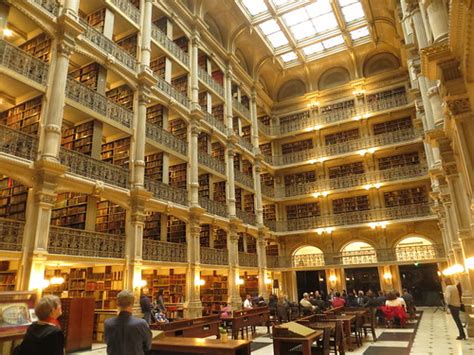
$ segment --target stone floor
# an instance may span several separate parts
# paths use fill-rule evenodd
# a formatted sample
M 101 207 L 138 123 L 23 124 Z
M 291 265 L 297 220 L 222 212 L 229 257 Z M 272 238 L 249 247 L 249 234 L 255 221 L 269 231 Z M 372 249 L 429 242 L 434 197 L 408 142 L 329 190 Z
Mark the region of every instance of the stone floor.
M 450 315 L 439 310 L 437 311 L 433 308 L 422 308 L 423 312 L 419 325 L 416 321 L 412 321 L 403 329 L 392 329 L 378 328 L 376 332 L 378 339 L 375 343 L 370 341 L 370 335 L 362 347 L 347 354 L 362 355 L 403 355 L 407 354 L 422 355 L 452 355 L 474 354 L 474 338 L 462 341 L 456 340 L 457 330 L 453 320 Z M 266 327 L 257 327 L 257 336 L 253 339 L 252 350 L 253 355 L 273 355 L 272 339 L 266 332 Z M 104 344 L 94 344 L 92 351 L 81 352 L 73 353 L 76 355 L 106 355 L 106 349 Z

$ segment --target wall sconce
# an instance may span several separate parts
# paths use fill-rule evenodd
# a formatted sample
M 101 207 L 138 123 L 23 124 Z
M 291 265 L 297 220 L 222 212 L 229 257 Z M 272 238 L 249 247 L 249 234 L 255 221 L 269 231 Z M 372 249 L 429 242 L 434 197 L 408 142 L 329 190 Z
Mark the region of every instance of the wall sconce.
M 244 280 L 240 278 L 237 278 L 236 283 L 238 285 L 243 285 L 244 284 Z
M 353 95 L 358 97 L 364 95 L 366 91 L 365 89 L 354 89 L 352 93 Z
M 197 284 L 200 286 L 204 286 L 205 284 L 205 280 L 203 279 L 199 279 Z
M 318 192 L 314 193 L 311 195 L 316 198 L 319 198 L 321 194 Z
M 40 289 L 44 289 L 50 286 L 50 281 L 46 279 L 39 279 L 35 284 L 35 288 Z
M 265 278 L 264 282 L 266 285 L 271 284 L 272 284 L 272 280 L 266 277 Z
M 324 231 L 324 228 L 318 228 L 317 230 L 316 228 L 316 232 L 318 235 L 322 235 Z
M 320 158 L 319 157 L 318 162 L 323 163 L 328 159 L 326 158 L 322 157 L 324 158 Z
M 392 279 L 392 275 L 391 272 L 385 272 L 383 276 L 383 278 L 387 281 L 391 280 Z
M 323 193 L 322 191 L 322 196 L 325 197 L 327 197 L 329 195 L 329 191 L 324 191 Z
M 317 161 L 318 160 L 312 159 L 307 162 L 310 164 L 315 164 Z
M 448 276 L 464 272 L 464 268 L 463 266 L 459 264 L 456 264 L 443 270 L 442 273 L 444 276 Z
M 377 189 L 378 189 L 382 186 L 381 183 L 375 183 L 373 186 Z
M 377 227 L 377 223 L 370 223 L 368 224 L 371 229 L 375 229 Z
M 367 148 L 367 152 L 371 154 L 373 154 L 376 150 L 376 148 L 369 148 L 368 150 Z
M 364 156 L 367 152 L 367 150 L 363 149 L 358 152 L 358 153 L 360 156 Z
M 314 109 L 318 107 L 320 103 L 317 101 L 313 101 L 309 103 L 308 106 L 309 108 Z
M 335 276 L 334 274 L 329 276 L 329 280 L 331 283 L 335 283 L 337 280 L 336 274 Z
M 363 188 L 366 190 L 370 190 L 368 189 L 372 188 L 372 184 L 366 184 L 368 185 L 364 185 Z
M 56 277 L 52 277 L 49 282 L 51 286 L 52 285 L 60 285 L 64 283 L 65 281 L 63 277 L 58 277 L 54 276 Z

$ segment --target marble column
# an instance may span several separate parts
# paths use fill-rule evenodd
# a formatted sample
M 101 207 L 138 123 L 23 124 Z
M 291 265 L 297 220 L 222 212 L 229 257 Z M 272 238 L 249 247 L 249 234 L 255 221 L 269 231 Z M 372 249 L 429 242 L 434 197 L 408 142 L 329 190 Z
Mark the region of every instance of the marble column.
M 229 265 L 228 288 L 228 303 L 230 303 L 233 310 L 240 309 L 242 308 L 242 302 L 239 290 L 240 286 L 238 282 L 240 278 L 239 273 L 238 246 L 239 234 L 238 236 L 236 225 L 232 224 L 231 223 L 229 232 L 227 236 L 228 258 Z
M 257 223 L 257 226 L 264 226 L 263 213 L 263 205 L 261 185 L 261 175 L 260 177 L 261 169 L 261 162 L 257 157 L 255 163 L 253 166 L 254 187 L 255 191 L 255 211 Z
M 442 105 L 442 101 L 439 93 L 439 89 L 438 86 L 433 86 L 428 90 L 427 95 L 430 101 L 434 124 L 435 127 L 442 127 L 444 123 L 445 114 L 444 114 Z
M 428 21 L 433 35 L 433 39 L 434 43 L 437 43 L 447 39 L 449 32 L 449 19 L 447 11 L 446 6 L 443 0 L 430 0 L 424 2 L 428 2 L 426 8 L 428 17 Z
M 263 297 L 267 300 L 269 295 L 268 295 L 266 282 L 267 278 L 266 250 L 265 233 L 260 230 L 257 239 L 257 250 L 258 264 L 259 296 Z
M 199 206 L 199 182 L 198 147 L 198 137 L 200 132 L 198 120 L 192 119 L 188 127 L 188 141 L 189 143 L 188 148 L 189 168 L 190 172 L 189 191 L 189 197 L 191 206 L 195 207 Z
M 226 173 L 227 179 L 226 184 L 227 194 L 226 192 L 227 197 L 227 201 L 228 211 L 230 216 L 236 216 L 236 200 L 235 193 L 234 160 L 235 148 L 233 143 L 230 142 L 227 144 L 225 160 L 226 158 Z
M 184 304 L 185 318 L 198 318 L 202 316 L 202 304 L 200 298 L 200 230 L 201 232 L 200 223 L 200 217 L 202 213 L 201 209 L 192 208 L 189 222 L 187 225 L 187 231 L 186 235 L 187 243 L 187 251 L 188 259 L 186 283 L 186 299 Z

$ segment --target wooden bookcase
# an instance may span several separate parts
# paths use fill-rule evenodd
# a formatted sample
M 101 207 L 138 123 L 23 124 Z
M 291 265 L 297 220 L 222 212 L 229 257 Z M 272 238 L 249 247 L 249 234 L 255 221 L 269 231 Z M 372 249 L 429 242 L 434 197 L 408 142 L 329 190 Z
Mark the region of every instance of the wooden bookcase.
M 199 151 L 201 151 L 205 153 L 208 153 L 209 149 L 209 142 L 211 138 L 206 132 L 201 132 L 198 137 L 198 147 Z
M 199 190 L 198 192 L 200 197 L 210 198 L 210 174 L 202 174 L 198 176 L 199 186 Z
M 200 92 L 198 96 L 198 100 L 199 104 L 203 110 L 207 111 L 208 93 L 205 91 L 201 92 Z
M 305 139 L 307 140 L 295 141 L 297 142 L 286 143 L 281 145 L 282 153 L 284 155 L 302 151 L 312 149 L 314 148 L 312 139 Z
M 232 119 L 232 124 L 233 130 L 236 135 L 240 136 L 239 124 L 240 118 L 238 116 L 234 116 Z
M 278 244 L 273 244 L 269 242 L 268 243 L 266 246 L 266 255 L 269 256 L 277 256 L 279 255 Z
M 160 127 L 163 127 L 163 123 L 164 107 L 160 104 L 157 104 L 148 108 L 147 106 L 146 122 L 151 123 Z
M 172 86 L 182 94 L 186 96 L 187 96 L 188 88 L 188 76 L 189 75 L 185 74 L 178 77 L 173 78 L 171 81 Z
M 256 238 L 248 234 L 246 235 L 247 239 L 247 253 L 254 254 L 258 253 L 257 252 L 257 243 Z
M 255 213 L 254 194 L 246 194 L 242 197 L 244 197 L 244 211 L 245 211 L 249 213 Z
M 303 172 L 287 175 L 284 176 L 284 181 L 286 187 L 290 186 L 306 184 L 307 183 L 314 182 L 318 179 L 316 177 L 316 173 L 314 170 L 310 171 Z
M 364 163 L 362 162 L 357 162 L 353 163 L 345 164 L 328 168 L 328 175 L 330 179 L 334 179 L 343 177 L 351 175 L 364 174 Z
M 87 204 L 88 196 L 83 194 L 69 192 L 67 193 L 58 194 L 56 202 L 52 210 L 51 219 L 51 225 L 71 228 L 80 229 L 85 229 L 85 225 L 87 210 Z
M 115 204 L 109 201 L 97 201 L 97 209 L 96 224 L 95 228 L 97 232 L 113 234 L 125 235 L 125 230 L 126 210 L 118 205 Z
M 179 188 L 184 189 L 188 188 L 187 187 L 187 166 L 186 162 L 181 164 L 175 165 L 169 167 L 169 185 Z
M 161 236 L 161 214 L 157 212 L 152 212 L 148 214 L 147 214 L 145 218 L 145 223 L 143 233 L 143 237 L 149 239 L 160 240 Z
M 93 137 L 94 129 L 94 121 L 90 121 L 85 123 L 69 128 L 63 130 L 62 135 L 61 145 L 65 148 L 77 151 L 90 156 L 92 152 Z
M 186 243 L 186 223 L 183 221 L 175 217 L 170 215 L 169 217 L 168 215 L 167 241 L 169 242 L 176 243 L 182 243 L 182 244 Z
M 214 248 L 217 249 L 227 249 L 227 233 L 222 229 L 217 229 L 215 234 L 214 237 Z
M 118 87 L 108 91 L 106 93 L 107 98 L 113 101 L 121 106 L 130 110 L 133 110 L 133 90 L 127 85 L 122 85 Z
M 145 156 L 145 176 L 150 178 L 154 180 L 162 182 L 163 180 L 163 154 L 164 153 L 160 152 L 158 153 L 152 154 Z
M 320 211 L 320 207 L 319 202 L 314 202 L 312 203 L 307 203 L 294 205 L 290 205 L 286 206 L 286 210 L 287 220 L 292 220 L 302 218 L 313 217 L 320 216 L 321 212 Z
M 13 291 L 15 290 L 17 271 L 12 269 L 11 265 L 12 266 L 10 261 L 6 260 L 4 261 L 0 261 L 0 292 Z
M 169 127 L 171 134 L 172 134 L 177 138 L 183 141 L 187 141 L 187 126 L 185 121 L 181 119 L 175 119 L 170 121 L 169 122 Z
M 234 156 L 234 163 L 233 161 L 234 169 L 240 171 L 241 171 L 241 155 L 239 153 L 235 153 Z
M 130 139 L 130 137 L 125 138 L 103 144 L 102 146 L 101 159 L 106 162 L 116 165 L 120 166 L 127 169 L 129 168 Z
M 200 238 L 200 246 L 209 248 L 210 246 L 211 230 L 211 226 L 208 224 L 203 224 L 205 225 L 201 225 Z
M 200 294 L 203 307 L 203 315 L 209 315 L 220 310 L 222 305 L 227 304 L 228 290 L 228 276 L 219 274 L 218 275 L 217 271 L 213 271 L 213 275 L 201 275 L 201 279 L 205 280 L 205 284 L 200 288 Z
M 95 90 L 97 89 L 98 78 L 99 74 L 99 68 L 100 70 L 99 64 L 94 62 L 79 68 L 70 72 L 68 76 Z
M 246 107 L 248 109 L 250 109 L 250 101 L 248 96 L 244 95 L 242 96 L 241 97 L 241 101 L 242 105 Z
M 165 79 L 166 67 L 166 58 L 167 57 L 163 56 L 158 58 L 151 61 L 150 63 L 150 67 L 153 72 L 159 77 L 163 79 Z
M 326 146 L 338 144 L 346 142 L 357 139 L 360 137 L 358 128 L 348 130 L 335 133 L 331 134 L 325 136 L 325 144 Z
M 245 159 L 242 159 L 242 172 L 245 174 L 253 177 L 253 168 L 252 164 L 249 160 Z
M 245 274 L 240 276 L 244 281 L 244 282 L 240 287 L 240 295 L 243 300 L 245 298 L 247 294 L 249 294 L 253 297 L 257 297 L 259 292 L 258 285 L 258 279 L 257 275 L 248 275 L 247 273 L 243 273 Z
M 0 114 L 0 123 L 13 129 L 21 131 L 28 134 L 37 135 L 38 131 L 42 105 L 42 96 L 38 96 L 13 107 L 5 111 Z
M 303 111 L 305 112 L 294 113 L 296 114 L 291 114 L 286 116 L 280 117 L 279 122 L 280 120 L 280 125 L 292 124 L 293 123 L 297 121 L 310 118 L 311 112 L 309 111 Z
M 203 69 L 207 72 L 207 55 L 203 54 L 198 57 L 198 63 L 199 67 Z
M 185 36 L 183 36 L 176 39 L 174 39 L 175 44 L 179 46 L 185 53 L 188 53 L 189 47 L 189 39 Z
M 47 63 L 50 61 L 50 55 L 51 51 L 52 39 L 45 34 L 47 33 L 42 33 L 35 37 L 20 45 L 19 44 L 19 48 L 31 55 Z
M 240 188 L 235 188 L 235 198 L 236 200 L 235 204 L 237 209 L 242 210 L 242 189 Z
M 211 153 L 212 157 L 216 158 L 221 161 L 225 161 L 225 149 L 220 142 L 216 142 L 212 143 L 212 149 Z
M 262 154 L 268 156 L 272 156 L 272 147 L 271 143 L 267 143 L 263 144 L 260 144 L 259 147 Z
M 212 115 L 218 120 L 222 122 L 224 122 L 224 105 L 220 104 L 222 105 L 217 105 L 212 107 Z
M 403 206 L 415 204 L 428 203 L 428 196 L 426 188 L 424 186 L 412 188 L 386 192 L 384 194 L 385 207 Z
M 242 127 L 242 138 L 246 139 L 247 141 L 251 142 L 251 126 L 249 125 Z
M 27 187 L 12 179 L 4 176 L 0 176 L 0 217 L 2 218 L 18 220 L 25 220 L 26 207 L 28 191 Z
M 411 117 L 405 117 L 403 118 L 397 119 L 384 122 L 376 124 L 373 125 L 373 129 L 374 135 L 378 135 L 386 133 L 398 131 L 413 128 L 413 123 Z
M 384 157 L 379 158 L 378 161 L 379 170 L 383 170 L 400 167 L 411 165 L 419 165 L 420 163 L 419 152 L 412 152 L 408 153 L 400 154 Z
M 369 210 L 370 208 L 369 199 L 368 195 L 363 195 L 359 196 L 350 197 L 346 198 L 336 199 L 332 201 L 333 209 L 333 213 L 336 214 L 351 212 Z
M 154 24 L 165 34 L 167 34 L 167 25 L 168 21 L 169 21 L 167 17 L 160 17 L 160 18 L 153 20 L 153 24 Z
M 260 175 L 261 179 L 261 183 L 265 186 L 274 187 L 274 177 L 269 173 L 261 173 Z
M 239 232 L 238 235 L 239 236 L 238 243 L 238 252 L 244 252 L 244 235 L 246 234 Z
M 276 219 L 276 205 L 274 204 L 266 204 L 264 205 L 263 206 L 263 216 L 264 220 L 271 221 L 275 221 Z
M 324 115 L 332 115 L 336 118 L 339 113 L 339 112 L 343 112 L 349 110 L 355 110 L 355 101 L 353 100 L 347 100 L 349 101 L 340 102 L 320 107 L 319 112 Z
M 212 72 L 212 77 L 214 81 L 215 81 L 222 86 L 224 85 L 224 76 L 223 72 L 219 70 L 216 70 Z
M 263 124 L 266 126 L 270 126 L 271 122 L 271 120 L 270 116 L 265 115 L 265 116 L 258 117 L 258 120 Z
M 163 299 L 166 304 L 172 304 L 183 303 L 185 299 L 186 277 L 186 273 L 175 273 L 175 269 L 169 269 L 169 272 L 163 273 L 163 270 L 155 270 L 151 273 L 146 273 L 142 270 L 142 276 L 147 282 L 150 292 L 153 297 L 161 290 L 163 291 Z
M 221 181 L 219 182 L 215 182 L 213 186 L 214 186 L 213 200 L 217 202 L 220 202 L 224 204 L 226 203 L 226 183 L 225 181 Z
M 136 33 L 127 36 L 121 39 L 116 42 L 118 46 L 119 46 L 123 49 L 133 57 L 136 58 L 137 54 L 137 47 L 138 37 Z
M 86 16 L 86 20 L 89 25 L 93 27 L 100 32 L 103 33 L 105 22 L 105 17 L 106 9 L 107 8 L 103 7 L 90 14 Z

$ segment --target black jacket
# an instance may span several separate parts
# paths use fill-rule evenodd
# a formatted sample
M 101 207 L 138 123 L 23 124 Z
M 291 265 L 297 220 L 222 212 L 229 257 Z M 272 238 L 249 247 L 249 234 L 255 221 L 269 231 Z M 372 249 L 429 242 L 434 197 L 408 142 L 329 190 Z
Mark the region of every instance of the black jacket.
M 22 343 L 19 347 L 15 349 L 14 355 L 64 355 L 64 335 L 61 329 L 53 325 L 40 323 L 35 322 L 28 327 L 26 334 Z

